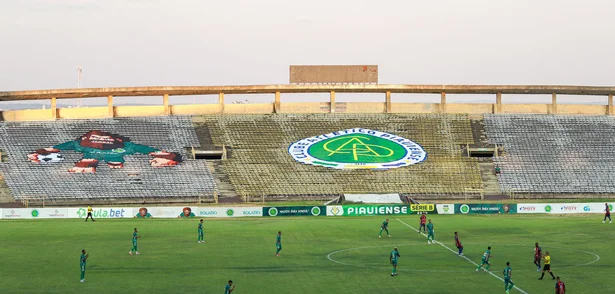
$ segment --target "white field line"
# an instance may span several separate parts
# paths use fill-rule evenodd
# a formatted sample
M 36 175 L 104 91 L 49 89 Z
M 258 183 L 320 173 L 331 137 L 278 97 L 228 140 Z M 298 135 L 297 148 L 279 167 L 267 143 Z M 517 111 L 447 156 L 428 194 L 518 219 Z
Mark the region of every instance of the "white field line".
M 426 237 L 427 237 L 427 235 L 421 232 L 398 218 L 397 219 L 397 220 L 409 228 L 417 232 Z M 455 254 L 458 255 L 458 253 L 442 243 L 438 241 L 435 241 L 436 243 Z M 460 256 L 469 262 L 477 267 L 479 265 L 465 256 Z M 490 275 L 504 282 L 504 279 L 496 275 L 490 271 L 487 271 Z M 520 292 L 524 294 L 528 294 L 528 293 L 515 285 L 514 288 L 518 290 Z

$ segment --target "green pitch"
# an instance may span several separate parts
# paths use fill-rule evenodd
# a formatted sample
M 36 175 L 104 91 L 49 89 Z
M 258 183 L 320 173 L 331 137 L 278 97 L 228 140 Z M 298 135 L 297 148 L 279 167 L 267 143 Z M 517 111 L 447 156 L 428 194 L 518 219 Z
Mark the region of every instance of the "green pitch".
M 556 276 L 561 276 L 570 293 L 605 293 L 613 291 L 610 279 L 615 269 L 615 255 L 612 250 L 612 242 L 615 238 L 615 225 L 602 224 L 601 215 L 564 217 L 530 216 L 457 216 L 429 215 L 435 226 L 436 240 L 453 249 L 455 253 L 438 244 L 428 246 L 426 238 L 403 224 L 400 220 L 417 229 L 419 217 L 391 217 L 389 228 L 392 237 L 377 238 L 381 223 L 387 217 L 324 217 L 215 220 L 206 219 L 204 224 L 205 244 L 197 243 L 197 219 L 158 219 L 98 220 L 94 223 L 75 220 L 0 221 L 0 275 L 5 293 L 222 293 L 225 283 L 231 278 L 236 284 L 235 294 L 248 293 L 504 293 L 503 282 L 485 272 L 476 273 L 474 264 L 456 255 L 452 233 L 458 230 L 467 258 L 478 263 L 487 246 L 492 246 L 492 272 L 499 278 L 507 260 L 511 262 L 514 284 L 528 293 L 553 293 L 554 283 L 547 274 L 541 282 L 533 262 L 533 245 L 537 242 L 552 255 L 552 269 Z M 401 253 L 397 277 L 390 277 L 389 253 L 396 245 Z M 86 283 L 80 283 L 79 255 L 83 248 L 91 255 L 87 262 Z M 133 227 L 139 229 L 139 256 L 129 256 Z M 281 229 L 283 249 L 279 258 L 275 256 L 275 236 Z M 522 293 L 515 289 L 510 293 Z

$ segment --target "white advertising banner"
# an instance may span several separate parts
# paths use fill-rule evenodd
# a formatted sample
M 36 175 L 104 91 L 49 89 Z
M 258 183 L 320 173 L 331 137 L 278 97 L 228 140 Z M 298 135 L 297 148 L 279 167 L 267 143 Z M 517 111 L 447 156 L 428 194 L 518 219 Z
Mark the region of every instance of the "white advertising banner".
M 132 209 L 131 217 L 138 218 L 183 218 L 196 217 L 199 209 L 195 206 L 190 207 L 190 206 L 183 207 L 181 206 L 176 207 L 144 207 L 136 208 Z
M 2 209 L 2 219 L 25 219 L 32 218 L 31 215 L 31 209 L 19 208 L 6 208 Z
M 225 208 L 226 213 L 225 214 L 226 217 L 260 217 L 262 216 L 263 208 L 261 207 L 228 207 L 230 208 Z
M 436 209 L 438 214 L 454 214 L 455 210 L 454 208 L 454 204 L 436 204 Z
M 517 205 L 517 213 L 538 213 L 561 214 L 596 213 L 605 213 L 605 203 L 524 203 Z M 613 207 L 613 204 L 609 203 L 610 207 Z
M 128 218 L 132 217 L 133 208 L 121 207 L 103 207 L 101 208 L 97 207 L 93 207 L 92 215 L 94 219 L 101 218 Z M 87 207 L 81 207 L 83 208 L 72 209 L 69 211 L 68 218 L 80 218 L 85 219 L 87 216 Z
M 68 208 L 34 208 L 32 209 L 31 210 L 31 217 L 34 218 L 67 218 L 68 216 Z

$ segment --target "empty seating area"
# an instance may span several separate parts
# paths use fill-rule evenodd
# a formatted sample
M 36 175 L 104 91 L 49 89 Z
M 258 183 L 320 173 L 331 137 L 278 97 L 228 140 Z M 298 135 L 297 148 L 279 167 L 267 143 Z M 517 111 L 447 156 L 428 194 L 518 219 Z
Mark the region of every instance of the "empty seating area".
M 502 170 L 498 178 L 501 189 L 505 191 L 522 191 L 542 193 L 615 193 L 615 118 L 610 116 L 575 116 L 553 115 L 485 115 L 485 123 L 488 139 L 494 144 L 503 145 L 506 153 L 495 160 Z
M 44 197 L 49 201 L 82 202 L 86 201 L 140 199 L 153 202 L 165 199 L 181 199 L 212 196 L 217 189 L 212 175 L 203 161 L 193 160 L 191 155 L 186 154 L 186 147 L 198 147 L 199 143 L 190 117 L 173 116 L 169 117 L 149 117 L 114 119 L 69 120 L 26 122 L 0 122 L 0 149 L 7 152 L 7 162 L 0 162 L 0 173 L 4 178 L 15 199 Z M 83 157 L 82 153 L 68 150 L 59 152 L 65 157 L 63 161 L 48 164 L 30 162 L 26 156 L 37 149 L 54 146 L 77 138 L 92 130 L 100 130 L 130 138 L 132 143 L 146 145 L 158 149 L 183 154 L 184 161 L 177 166 L 169 167 L 151 167 L 149 161 L 153 157 L 147 154 L 124 155 L 124 167 L 120 169 L 112 169 L 103 162 L 99 163 L 96 173 L 72 173 L 68 171 Z
M 468 115 L 435 114 L 273 114 L 269 115 L 213 115 L 203 116 L 204 122 L 196 126 L 209 128 L 214 144 L 220 146 L 224 145 L 232 149 L 231 157 L 224 161 L 224 167 L 238 194 L 244 196 L 277 195 L 337 195 L 345 193 L 382 193 L 386 192 L 425 195 L 461 195 L 468 189 L 481 189 L 482 185 L 479 168 L 475 159 L 462 157 L 461 145 L 473 142 Z M 427 160 L 422 163 L 386 171 L 378 170 L 338 170 L 302 164 L 295 161 L 288 153 L 288 146 L 297 140 L 350 128 L 366 128 L 398 135 L 420 144 L 424 147 L 428 155 Z

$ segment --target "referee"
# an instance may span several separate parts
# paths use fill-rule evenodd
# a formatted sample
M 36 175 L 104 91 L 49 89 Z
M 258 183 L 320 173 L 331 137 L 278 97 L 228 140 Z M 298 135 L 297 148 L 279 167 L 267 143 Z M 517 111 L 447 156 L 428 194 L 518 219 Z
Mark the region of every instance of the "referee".
M 554 275 L 551 271 L 550 266 L 551 259 L 549 255 L 549 254 L 548 250 L 545 254 L 544 258 L 543 256 L 544 262 L 544 266 L 543 268 L 541 278 L 540 276 L 539 280 L 542 280 L 545 274 L 545 271 L 548 271 L 554 281 L 556 279 Z
M 92 216 L 92 207 L 89 205 L 87 208 L 87 212 L 88 210 L 86 218 L 85 222 L 86 221 L 87 223 L 89 217 L 90 219 L 91 217 L 92 221 L 95 221 Z

